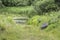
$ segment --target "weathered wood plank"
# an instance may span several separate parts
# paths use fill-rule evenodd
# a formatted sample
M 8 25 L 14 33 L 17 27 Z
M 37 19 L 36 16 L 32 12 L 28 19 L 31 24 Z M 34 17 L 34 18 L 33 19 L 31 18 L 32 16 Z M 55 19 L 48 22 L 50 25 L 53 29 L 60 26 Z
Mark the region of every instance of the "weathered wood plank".
M 26 23 L 29 18 L 27 17 L 16 17 L 12 19 L 17 23 L 22 24 L 26 24 Z

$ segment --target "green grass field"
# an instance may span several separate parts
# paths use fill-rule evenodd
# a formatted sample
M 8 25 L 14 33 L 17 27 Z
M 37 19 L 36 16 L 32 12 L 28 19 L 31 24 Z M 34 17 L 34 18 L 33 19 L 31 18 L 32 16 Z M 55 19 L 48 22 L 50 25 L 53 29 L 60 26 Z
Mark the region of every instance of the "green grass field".
M 57 12 L 50 12 L 50 14 L 41 15 L 39 16 L 39 15 L 36 15 L 32 17 L 28 20 L 28 22 L 27 22 L 28 24 L 25 25 L 22 25 L 22 24 L 16 24 L 13 20 L 14 17 L 21 17 L 23 15 L 24 16 L 28 15 L 27 18 L 30 14 L 27 13 L 28 11 L 32 11 L 33 9 L 32 7 L 6 7 L 6 8 L 2 8 L 0 9 L 0 40 L 60 40 L 60 18 L 57 18 L 58 16 L 60 16 L 60 11 Z M 42 23 L 47 22 L 53 18 L 56 18 L 56 20 L 59 20 L 57 22 L 54 22 L 55 23 L 51 22 L 51 24 L 47 28 L 43 30 L 42 31 L 40 27 L 41 27 Z M 40 23 L 38 23 L 37 19 L 41 19 L 41 22 Z M 23 13 L 25 13 L 26 12 L 26 15 L 24 14 Z M 13 10 L 13 9 L 15 9 Z M 24 12 L 24 11 L 26 11 Z M 33 12 L 34 13 L 34 12 Z M 22 13 L 22 14 L 21 14 Z M 29 24 L 29 25 L 28 24 Z

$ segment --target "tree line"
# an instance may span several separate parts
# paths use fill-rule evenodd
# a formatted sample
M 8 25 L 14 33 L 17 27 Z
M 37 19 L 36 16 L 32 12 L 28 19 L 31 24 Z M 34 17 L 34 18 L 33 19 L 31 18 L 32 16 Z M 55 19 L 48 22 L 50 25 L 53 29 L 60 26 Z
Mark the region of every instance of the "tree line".
M 21 7 L 28 6 L 33 6 L 33 8 L 38 12 L 36 13 L 41 14 L 45 12 L 55 11 L 59 10 L 60 6 L 60 0 L 0 0 L 0 7 L 5 7 L 3 6 L 8 7 L 16 7 L 23 6 Z

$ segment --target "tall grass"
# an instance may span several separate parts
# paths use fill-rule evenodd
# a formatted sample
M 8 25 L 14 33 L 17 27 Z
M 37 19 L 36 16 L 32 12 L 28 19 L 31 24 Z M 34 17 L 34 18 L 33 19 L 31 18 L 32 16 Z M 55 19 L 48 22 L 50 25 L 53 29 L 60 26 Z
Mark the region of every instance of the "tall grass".
M 25 16 L 23 15 L 28 16 L 32 16 L 37 14 L 33 8 L 31 5 L 31 7 L 27 6 L 28 7 L 8 7 L 2 8 L 0 9 L 0 13 L 5 14 L 17 14 L 22 15 Z
M 53 18 L 58 17 L 60 12 L 52 12 L 50 15 L 47 15 L 48 14 L 40 16 L 37 15 L 37 16 L 32 17 L 32 19 L 29 20 L 32 20 L 32 21 L 29 22 L 33 22 L 32 25 L 20 25 L 20 24 L 16 25 L 16 23 L 13 20 L 14 15 L 12 14 L 11 15 L 3 15 L 3 14 L 0 15 L 0 40 L 32 40 L 33 39 L 33 40 L 60 40 L 60 32 L 59 31 L 60 30 L 60 27 L 59 26 L 60 26 L 60 19 L 58 18 L 59 19 L 59 22 L 57 22 L 53 24 L 51 23 L 45 30 L 41 30 L 40 26 L 41 27 L 42 23 L 47 22 L 53 17 Z M 39 26 L 34 26 L 38 24 L 34 24 L 37 23 L 37 19 L 41 19 L 41 22 L 40 23 L 38 23 L 39 24 Z M 4 29 L 4 31 L 1 30 L 1 29 Z M 55 13 L 55 14 L 52 14 Z M 19 16 L 19 15 L 16 15 Z M 54 28 L 54 27 L 56 27 Z M 58 14 L 57 14 L 58 13 Z M 32 19 L 33 19 L 33 20 Z M 57 19 L 56 19 L 57 20 Z M 33 21 L 34 21 L 34 22 Z
M 60 11 L 58 12 L 53 12 L 45 13 L 45 15 L 35 15 L 37 14 L 34 10 L 33 8 L 28 6 L 29 7 L 11 7 L 1 8 L 0 11 L 0 40 L 60 40 L 60 18 L 57 16 L 60 16 Z M 16 24 L 13 20 L 14 17 L 21 17 L 22 15 L 25 16 L 31 16 L 32 14 L 32 17 L 28 20 L 27 25 Z M 44 22 L 50 23 L 46 29 L 42 30 L 41 31 L 41 27 Z M 56 22 L 51 21 L 53 17 L 53 19 L 58 18 L 55 20 L 59 20 Z M 40 23 L 39 21 L 40 19 Z M 34 15 L 34 16 L 33 17 L 33 15 Z M 29 25 L 28 26 L 28 24 L 29 24 Z

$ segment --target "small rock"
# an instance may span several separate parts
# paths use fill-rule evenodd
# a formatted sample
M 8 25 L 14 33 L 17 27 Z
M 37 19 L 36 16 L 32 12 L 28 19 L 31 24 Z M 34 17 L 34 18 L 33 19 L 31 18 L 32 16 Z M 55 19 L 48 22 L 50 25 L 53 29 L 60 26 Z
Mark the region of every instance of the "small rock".
M 41 29 L 44 29 L 48 27 L 48 23 L 43 23 L 41 27 Z

